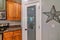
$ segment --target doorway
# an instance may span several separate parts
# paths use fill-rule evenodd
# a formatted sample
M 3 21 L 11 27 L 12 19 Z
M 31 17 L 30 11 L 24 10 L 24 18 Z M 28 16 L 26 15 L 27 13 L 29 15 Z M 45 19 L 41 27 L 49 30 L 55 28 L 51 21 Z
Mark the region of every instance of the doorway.
M 39 7 L 40 5 L 39 5 L 39 2 L 31 3 L 30 4 L 24 4 L 23 6 L 25 6 L 23 7 L 23 13 L 22 13 L 22 36 L 24 37 L 22 38 L 23 40 L 37 40 L 37 39 L 40 40 L 40 39 L 37 38 L 40 36 L 40 25 L 39 25 L 40 23 L 39 23 L 40 18 L 38 18 L 40 14 L 39 14 L 40 12 L 39 11 L 40 9 Z M 39 33 L 39 34 L 38 33 Z M 38 35 L 38 36 L 37 35 Z

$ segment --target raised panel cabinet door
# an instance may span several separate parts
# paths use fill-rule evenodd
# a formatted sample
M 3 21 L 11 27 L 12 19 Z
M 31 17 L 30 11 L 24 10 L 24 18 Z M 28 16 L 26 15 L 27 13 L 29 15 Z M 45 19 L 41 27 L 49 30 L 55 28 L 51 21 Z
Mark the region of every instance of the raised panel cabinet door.
M 14 32 L 14 36 L 18 35 L 22 36 L 22 30 L 15 30 Z
M 7 20 L 21 20 L 21 4 L 12 2 L 7 1 Z
M 14 33 L 14 37 L 13 35 L 14 38 L 12 39 L 17 40 L 22 40 L 22 30 L 15 30 Z
M 15 13 L 14 4 L 15 3 L 7 1 L 7 20 L 13 20 L 13 18 L 15 14 L 13 13 Z
M 3 35 L 4 39 L 5 38 L 9 37 L 9 32 L 4 32 Z
M 21 20 L 21 4 L 17 3 L 14 3 L 15 12 L 16 20 Z
M 13 38 L 12 39 L 13 35 L 13 32 L 4 32 L 3 35 L 3 40 L 12 40 Z
M 18 35 L 16 36 L 14 36 L 14 40 L 22 40 L 22 36 Z
M 7 37 L 7 38 L 2 39 L 4 40 L 13 40 L 13 38 L 11 37 Z

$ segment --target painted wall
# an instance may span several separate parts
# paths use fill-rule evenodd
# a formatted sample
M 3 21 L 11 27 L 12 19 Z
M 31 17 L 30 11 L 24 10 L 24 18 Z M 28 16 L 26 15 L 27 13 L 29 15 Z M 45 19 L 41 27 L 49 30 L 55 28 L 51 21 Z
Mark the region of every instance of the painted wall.
M 41 32 L 42 36 L 42 40 L 60 40 L 60 23 L 57 22 L 53 20 L 48 22 L 47 24 L 46 21 L 48 16 L 46 16 L 46 15 L 42 13 L 42 19 L 41 17 L 42 25 L 42 34 Z M 55 5 L 56 11 L 60 11 L 60 0 L 42 0 L 42 12 L 50 12 L 50 11 L 52 7 L 52 5 Z

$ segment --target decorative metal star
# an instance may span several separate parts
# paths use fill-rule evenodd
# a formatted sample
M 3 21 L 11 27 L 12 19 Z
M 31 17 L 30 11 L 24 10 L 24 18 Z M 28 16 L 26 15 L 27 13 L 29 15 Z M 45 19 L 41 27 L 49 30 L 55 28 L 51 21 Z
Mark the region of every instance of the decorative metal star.
M 53 5 L 50 12 L 42 12 L 48 16 L 46 23 L 47 23 L 52 20 L 54 20 L 59 23 L 60 23 L 60 18 L 59 20 L 60 12 L 60 11 L 56 11 L 55 6 Z

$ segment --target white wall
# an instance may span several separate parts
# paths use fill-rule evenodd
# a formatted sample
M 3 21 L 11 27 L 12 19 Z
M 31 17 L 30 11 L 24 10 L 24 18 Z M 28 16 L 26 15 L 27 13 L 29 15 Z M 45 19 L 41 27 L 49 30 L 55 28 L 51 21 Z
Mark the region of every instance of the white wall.
M 59 32 L 60 28 L 60 23 L 57 22 L 53 20 L 47 23 L 46 22 L 48 16 L 46 16 L 46 15 L 42 13 L 42 18 L 41 16 L 42 24 L 42 40 L 60 40 L 60 30 Z M 60 11 L 60 0 L 42 0 L 42 12 L 50 12 L 50 11 L 52 7 L 52 5 L 55 5 L 56 11 Z
M 49 11 L 50 11 L 50 10 L 53 4 L 54 5 L 55 5 L 57 11 L 60 11 L 60 0 L 42 0 L 42 11 L 46 11 L 44 12 Z

